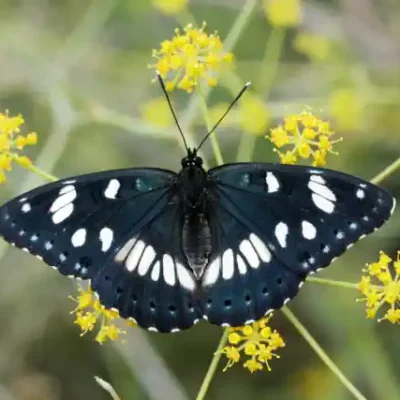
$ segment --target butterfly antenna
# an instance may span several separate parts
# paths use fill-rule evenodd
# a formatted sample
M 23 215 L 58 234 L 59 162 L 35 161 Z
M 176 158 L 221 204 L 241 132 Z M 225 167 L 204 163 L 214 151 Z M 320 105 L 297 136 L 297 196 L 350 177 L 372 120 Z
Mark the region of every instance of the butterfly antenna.
M 232 102 L 228 108 L 222 116 L 208 133 L 203 139 L 200 144 L 197 148 L 198 151 L 207 139 L 216 129 L 223 120 L 227 114 L 228 114 L 231 109 L 238 101 L 248 88 L 251 84 L 251 82 L 247 82 Z
M 163 80 L 160 74 L 160 73 L 157 72 L 157 77 L 162 88 L 164 94 L 168 103 L 170 110 L 183 140 L 186 150 L 189 151 L 186 140 L 184 136 L 183 132 L 180 126 L 176 115 L 174 110 L 169 96 L 167 91 Z

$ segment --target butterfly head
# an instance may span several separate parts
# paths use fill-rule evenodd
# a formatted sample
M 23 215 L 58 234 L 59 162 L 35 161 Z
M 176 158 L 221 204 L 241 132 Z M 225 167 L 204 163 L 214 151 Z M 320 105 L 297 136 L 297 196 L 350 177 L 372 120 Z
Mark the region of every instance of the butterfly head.
M 193 166 L 198 167 L 202 167 L 203 163 L 203 161 L 201 157 L 197 156 L 197 150 L 195 149 L 190 149 L 189 147 L 188 152 L 186 157 L 182 159 L 181 163 L 183 168 Z

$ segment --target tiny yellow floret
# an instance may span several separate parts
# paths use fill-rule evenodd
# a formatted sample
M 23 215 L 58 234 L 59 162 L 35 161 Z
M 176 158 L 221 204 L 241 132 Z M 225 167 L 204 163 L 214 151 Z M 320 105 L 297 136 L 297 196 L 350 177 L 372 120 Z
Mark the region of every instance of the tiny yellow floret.
M 275 330 L 273 331 L 269 325 L 272 314 L 254 323 L 240 327 L 234 328 L 229 328 L 228 340 L 229 345 L 220 350 L 220 354 L 225 355 L 228 361 L 224 368 L 225 371 L 240 361 L 240 355 L 243 354 L 246 358 L 242 365 L 252 373 L 263 369 L 266 367 L 269 372 L 271 370 L 269 362 L 272 358 L 279 358 L 279 355 L 273 353 L 278 349 L 284 347 L 285 343 L 279 333 Z
M 339 154 L 333 150 L 333 145 L 341 141 L 342 138 L 331 140 L 334 134 L 329 123 L 318 118 L 308 110 L 299 114 L 291 115 L 285 118 L 283 123 L 272 129 L 267 137 L 275 146 L 274 151 L 279 155 L 281 164 L 295 164 L 299 157 L 303 159 L 307 159 L 311 157 L 313 160 L 313 166 L 326 166 L 326 154 Z M 277 149 L 290 145 L 291 149 L 283 152 Z
M 118 311 L 108 309 L 101 304 L 99 300 L 95 296 L 90 286 L 83 288 L 82 286 L 78 286 L 78 296 L 76 297 L 68 296 L 78 305 L 71 313 L 76 315 L 74 323 L 80 327 L 82 336 L 88 332 L 93 330 L 98 322 L 100 322 L 100 328 L 96 336 L 95 340 L 101 344 L 108 340 L 118 340 L 121 334 L 127 333 L 118 327 L 115 323 L 119 316 Z M 126 321 L 127 325 L 132 326 L 137 326 L 130 321 Z
M 363 293 L 364 297 L 356 300 L 359 301 L 365 301 L 366 305 L 366 316 L 369 320 L 375 318 L 379 310 L 385 305 L 389 307 L 382 317 L 378 319 L 378 322 L 386 320 L 393 324 L 400 323 L 400 276 L 399 272 L 400 258 L 400 251 L 397 252 L 397 261 L 393 261 L 386 253 L 380 251 L 380 256 L 378 261 L 373 263 L 367 264 L 363 271 L 365 275 L 362 276 L 357 288 Z
M 224 51 L 222 43 L 217 31 L 211 34 L 205 33 L 206 22 L 201 28 L 197 28 L 190 24 L 186 25 L 183 29 L 183 33 L 178 27 L 175 31 L 174 37 L 170 40 L 164 40 L 158 50 L 153 50 L 153 57 L 157 60 L 155 64 L 148 65 L 151 68 L 155 68 L 165 81 L 167 90 L 181 89 L 189 93 L 193 91 L 196 86 L 203 82 L 205 84 L 209 86 L 216 86 L 217 82 L 217 74 L 222 67 L 233 63 L 233 54 Z
M 5 172 L 11 170 L 12 162 L 15 162 L 26 168 L 32 165 L 31 161 L 28 157 L 20 155 L 18 152 L 23 150 L 25 146 L 37 144 L 37 135 L 34 131 L 23 136 L 21 133 L 21 125 L 25 122 L 21 114 L 10 118 L 8 111 L 4 113 L 0 113 L 0 183 L 6 182 L 6 176 Z

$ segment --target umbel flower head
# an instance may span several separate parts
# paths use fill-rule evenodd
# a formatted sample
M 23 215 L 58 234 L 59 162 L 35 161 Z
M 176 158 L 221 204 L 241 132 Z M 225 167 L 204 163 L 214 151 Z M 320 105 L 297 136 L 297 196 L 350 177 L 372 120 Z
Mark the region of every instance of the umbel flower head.
M 186 8 L 188 3 L 188 0 L 152 0 L 152 5 L 158 10 L 165 14 L 170 15 L 178 14 Z
M 268 324 L 273 314 L 251 324 L 236 328 L 229 328 L 228 340 L 229 344 L 219 351 L 226 356 L 228 361 L 223 371 L 225 371 L 240 361 L 241 355 L 245 355 L 245 360 L 242 366 L 247 369 L 252 373 L 265 368 L 271 371 L 269 361 L 273 358 L 281 358 L 274 352 L 278 349 L 285 346 L 283 339 L 275 329 L 274 332 Z
M 85 335 L 88 331 L 93 331 L 97 322 L 100 322 L 100 328 L 96 336 L 95 340 L 101 344 L 108 340 L 118 340 L 121 334 L 127 333 L 125 331 L 117 327 L 115 323 L 119 316 L 119 312 L 105 308 L 98 300 L 89 286 L 85 289 L 80 285 L 78 288 L 79 295 L 75 298 L 71 296 L 69 298 L 77 303 L 77 307 L 72 311 L 76 316 L 74 323 L 80 327 L 82 331 L 81 336 Z M 128 325 L 135 326 L 131 321 L 127 321 Z
M 25 146 L 37 144 L 37 134 L 33 132 L 23 135 L 20 132 L 20 127 L 25 122 L 21 114 L 10 118 L 8 111 L 4 113 L 0 113 L 0 183 L 5 182 L 6 178 L 5 172 L 11 170 L 11 165 L 13 161 L 18 163 L 23 166 L 26 166 L 32 164 L 28 157 L 20 155 L 19 151 L 23 150 Z
M 340 142 L 342 138 L 331 140 L 334 133 L 331 128 L 329 123 L 318 118 L 309 111 L 303 111 L 302 113 L 288 116 L 284 119 L 284 123 L 275 128 L 271 129 L 270 134 L 266 137 L 277 147 L 273 150 L 278 153 L 281 163 L 286 164 L 295 164 L 299 157 L 304 159 L 313 158 L 313 166 L 326 166 L 326 154 L 339 154 L 332 149 L 334 144 Z M 291 149 L 283 153 L 277 149 L 290 145 Z
M 217 73 L 222 65 L 232 63 L 233 55 L 224 51 L 222 42 L 217 32 L 210 34 L 204 32 L 206 25 L 204 22 L 200 30 L 189 23 L 182 31 L 177 27 L 174 37 L 170 40 L 164 40 L 159 50 L 153 50 L 153 56 L 157 59 L 156 63 L 148 66 L 157 70 L 165 81 L 167 90 L 171 91 L 176 88 L 184 90 L 190 93 L 202 81 L 211 86 L 217 85 Z
M 397 260 L 393 262 L 392 258 L 380 251 L 380 256 L 378 262 L 367 264 L 365 269 L 363 269 L 364 275 L 358 285 L 358 289 L 362 292 L 365 297 L 357 300 L 366 302 L 366 314 L 367 318 L 371 319 L 375 318 L 379 310 L 385 306 L 389 306 L 382 318 L 377 321 L 387 320 L 393 324 L 400 323 L 400 250 L 397 253 Z

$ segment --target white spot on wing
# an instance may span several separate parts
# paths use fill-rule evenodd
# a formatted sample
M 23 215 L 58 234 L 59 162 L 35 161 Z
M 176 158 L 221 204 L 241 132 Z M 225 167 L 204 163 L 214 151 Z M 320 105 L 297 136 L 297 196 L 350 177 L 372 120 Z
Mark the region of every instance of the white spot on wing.
M 209 286 L 215 284 L 219 276 L 221 267 L 221 261 L 220 257 L 217 257 L 209 266 L 208 265 L 204 274 L 203 283 L 205 286 Z
M 222 278 L 226 280 L 231 279 L 234 274 L 234 258 L 232 249 L 228 249 L 223 253 L 222 260 Z
M 166 283 L 171 286 L 174 286 L 176 282 L 175 271 L 175 267 L 173 258 L 170 255 L 166 254 L 163 257 L 163 276 Z
M 144 241 L 138 240 L 132 248 L 126 260 L 126 269 L 131 272 L 136 268 L 141 255 L 144 249 L 145 245 Z
M 310 178 L 311 181 L 324 185 L 326 184 L 326 183 L 325 179 L 321 176 L 317 175 L 311 175 Z
M 71 203 L 76 199 L 77 195 L 77 193 L 74 186 L 73 185 L 69 185 L 64 187 L 60 190 L 59 195 L 56 199 L 52 204 L 49 210 L 52 214 L 63 208 Z
M 184 288 L 190 291 L 194 291 L 195 287 L 196 287 L 195 282 L 192 276 L 188 270 L 182 265 L 182 264 L 178 263 L 176 264 L 177 270 L 177 275 L 180 285 Z
M 133 246 L 137 239 L 136 237 L 132 237 L 126 242 L 122 248 L 120 248 L 114 259 L 115 259 L 116 262 L 121 262 L 125 260 Z
M 264 243 L 258 236 L 253 233 L 251 234 L 250 234 L 249 238 L 262 261 L 267 262 L 271 261 L 271 253 L 267 247 Z
M 23 213 L 27 213 L 31 211 L 31 205 L 28 203 L 24 203 L 21 208 L 21 210 Z
M 282 248 L 285 248 L 287 244 L 287 236 L 289 232 L 287 224 L 286 224 L 283 222 L 279 222 L 276 227 L 275 230 L 275 235 L 279 243 Z
M 242 275 L 246 274 L 247 270 L 247 269 L 246 265 L 242 257 L 238 254 L 236 258 L 237 259 L 238 269 L 240 274 Z
M 332 190 L 328 188 L 325 184 L 319 183 L 312 179 L 314 176 L 311 176 L 310 180 L 308 184 L 309 189 L 313 191 L 314 193 L 319 195 L 330 201 L 334 202 L 336 201 L 336 197 Z M 319 178 L 323 179 L 319 176 L 315 176 L 316 177 L 314 178 Z
M 260 260 L 256 252 L 248 239 L 244 239 L 239 246 L 239 248 L 242 253 L 252 268 L 258 268 L 260 263 Z
M 79 247 L 83 246 L 86 240 L 86 233 L 87 235 L 86 229 L 82 228 L 80 228 L 73 234 L 71 238 L 71 242 L 74 247 Z
M 74 205 L 71 203 L 69 203 L 56 211 L 52 216 L 52 220 L 54 224 L 58 224 L 70 217 L 73 212 L 74 208 Z
M 142 255 L 138 268 L 138 273 L 139 275 L 144 276 L 147 272 L 152 264 L 156 254 L 153 247 L 149 245 L 145 248 L 145 249 Z
M 325 198 L 315 193 L 312 194 L 312 199 L 316 207 L 317 207 L 321 210 L 329 214 L 333 213 L 335 207 L 333 203 Z
M 315 238 L 317 233 L 317 230 L 315 226 L 311 223 L 307 221 L 302 221 L 302 234 L 305 239 L 311 240 Z
M 278 180 L 275 175 L 271 172 L 267 172 L 266 177 L 266 181 L 268 188 L 268 193 L 273 193 L 279 191 L 279 189 L 280 185 Z
M 365 197 L 365 191 L 361 189 L 359 189 L 356 191 L 356 195 L 358 199 L 364 199 Z
M 110 249 L 113 239 L 113 231 L 108 227 L 104 227 L 100 232 L 100 240 L 102 245 L 101 250 L 104 252 L 108 251 Z
M 160 263 L 161 262 L 157 261 L 154 266 L 151 273 L 151 279 L 154 281 L 158 281 L 160 274 Z
M 116 199 L 116 196 L 120 187 L 121 186 L 119 181 L 116 179 L 111 179 L 104 193 L 105 197 L 111 199 Z
M 48 241 L 44 243 L 44 247 L 46 251 L 47 249 L 47 251 L 52 249 L 53 245 L 51 242 Z

